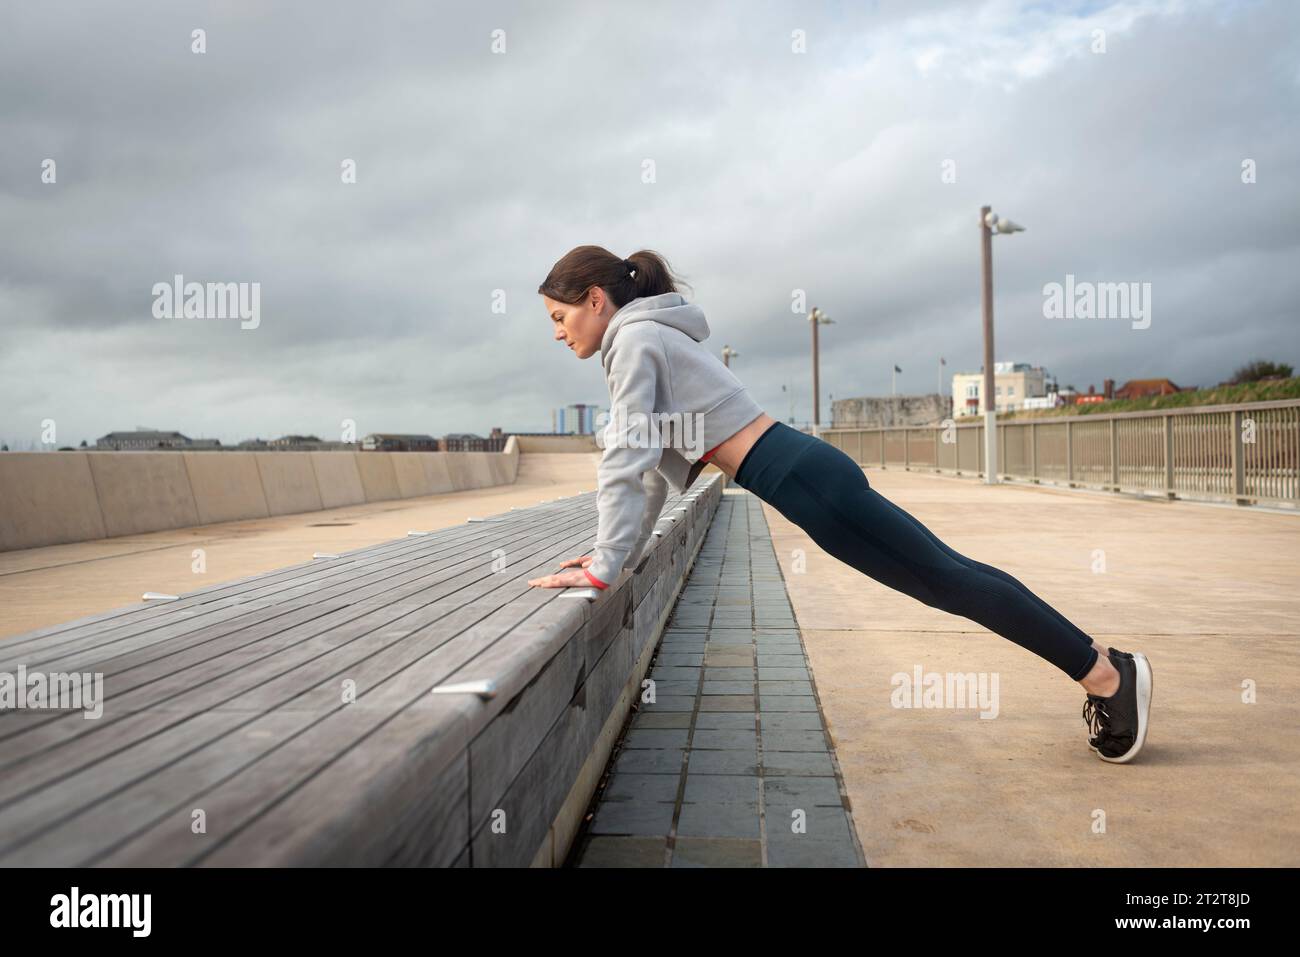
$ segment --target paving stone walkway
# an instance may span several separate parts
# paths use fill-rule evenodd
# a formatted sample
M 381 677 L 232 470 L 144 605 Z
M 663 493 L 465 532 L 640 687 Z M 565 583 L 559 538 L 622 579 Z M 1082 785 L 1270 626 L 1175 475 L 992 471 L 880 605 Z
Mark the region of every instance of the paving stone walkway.
M 593 815 L 576 839 L 569 863 L 584 867 L 865 867 L 839 769 L 827 735 L 801 639 L 759 499 L 735 486 L 727 490 L 669 621 L 648 677 L 653 681 L 654 700 L 640 702 L 615 749 Z

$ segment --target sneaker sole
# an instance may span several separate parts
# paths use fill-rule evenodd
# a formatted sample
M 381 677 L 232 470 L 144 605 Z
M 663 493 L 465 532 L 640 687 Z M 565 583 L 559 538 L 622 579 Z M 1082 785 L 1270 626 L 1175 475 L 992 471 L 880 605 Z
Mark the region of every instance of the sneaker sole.
M 1149 711 L 1153 688 L 1153 675 L 1148 659 L 1139 651 L 1133 654 L 1137 684 L 1136 690 L 1138 723 L 1137 734 L 1133 746 L 1121 756 L 1109 757 L 1103 754 L 1096 748 L 1092 748 L 1102 760 L 1112 763 L 1127 763 L 1137 756 L 1144 744 L 1148 727 Z

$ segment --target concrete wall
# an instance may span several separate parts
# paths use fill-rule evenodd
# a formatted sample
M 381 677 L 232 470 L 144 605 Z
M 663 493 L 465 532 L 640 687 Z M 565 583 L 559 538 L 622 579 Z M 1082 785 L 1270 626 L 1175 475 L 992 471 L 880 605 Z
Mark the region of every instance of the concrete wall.
M 544 436 L 511 436 L 517 438 L 522 452 L 529 453 L 568 453 L 600 451 L 592 435 L 548 435 Z
M 0 452 L 0 552 L 222 522 L 261 518 L 512 483 L 517 479 L 520 443 L 511 435 L 502 452 L 252 452 L 221 451 L 147 452 Z
M 832 428 L 874 428 L 917 427 L 938 424 L 949 415 L 950 403 L 947 397 L 936 394 L 923 395 L 904 395 L 884 397 L 862 397 L 834 400 L 832 404 Z

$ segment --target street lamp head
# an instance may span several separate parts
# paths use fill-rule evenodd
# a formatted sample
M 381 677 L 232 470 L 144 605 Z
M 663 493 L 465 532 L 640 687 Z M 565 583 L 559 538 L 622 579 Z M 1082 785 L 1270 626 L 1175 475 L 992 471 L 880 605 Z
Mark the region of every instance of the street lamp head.
M 996 214 L 991 211 L 985 214 L 984 221 L 985 225 L 993 232 L 998 233 L 1007 234 L 1025 230 L 1025 228 L 1007 219 L 1001 218 Z

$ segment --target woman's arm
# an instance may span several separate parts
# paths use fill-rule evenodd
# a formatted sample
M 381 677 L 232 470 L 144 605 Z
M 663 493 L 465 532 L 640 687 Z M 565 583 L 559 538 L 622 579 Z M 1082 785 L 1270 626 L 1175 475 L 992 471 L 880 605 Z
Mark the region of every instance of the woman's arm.
M 647 492 L 647 501 L 642 519 L 640 533 L 630 552 L 626 567 L 633 568 L 640 564 L 659 518 L 668 490 L 667 480 L 656 468 L 643 474 L 643 486 Z M 570 567 L 584 569 L 592 564 L 593 558 L 588 555 L 562 561 L 558 566 L 562 569 Z M 581 584 L 586 584 L 590 580 L 585 580 Z
M 643 474 L 643 486 L 647 492 L 647 500 L 642 518 L 640 533 L 630 552 L 627 567 L 635 569 L 644 556 L 666 499 L 668 488 L 666 480 L 656 468 Z
M 659 381 L 666 381 L 666 360 L 661 338 L 651 322 L 633 324 L 621 330 L 610 358 L 611 419 L 604 432 L 605 450 L 598 468 L 598 531 L 591 565 L 584 569 L 591 584 L 603 589 L 614 581 L 631 556 L 638 558 L 651 533 L 667 491 L 659 481 L 653 491 L 659 502 L 652 519 L 647 514 L 653 501 L 643 485 L 643 474 L 655 470 L 664 452 L 653 416 Z

